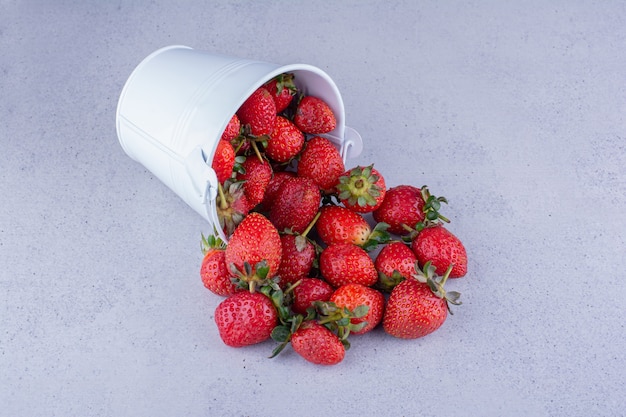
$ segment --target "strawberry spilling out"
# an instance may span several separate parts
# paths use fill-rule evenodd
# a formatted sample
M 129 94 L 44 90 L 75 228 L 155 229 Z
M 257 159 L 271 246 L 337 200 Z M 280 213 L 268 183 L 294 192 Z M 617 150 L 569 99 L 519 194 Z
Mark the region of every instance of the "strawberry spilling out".
M 365 333 L 379 331 L 399 339 L 413 339 L 427 336 L 443 326 L 453 305 L 460 305 L 460 293 L 444 287 L 467 274 L 468 258 L 463 242 L 450 230 L 450 220 L 440 212 L 448 199 L 433 195 L 428 187 L 403 184 L 388 187 L 381 168 L 370 165 L 345 166 L 332 132 L 338 127 L 332 108 L 320 98 L 298 90 L 294 74 L 281 74 L 257 89 L 232 116 L 223 133 L 211 165 L 219 181 L 218 194 L 215 204 L 221 230 L 202 238 L 201 282 L 208 290 L 223 299 L 216 308 L 214 318 L 220 338 L 228 346 L 241 347 L 253 344 L 275 342 L 271 357 L 275 357 L 288 347 L 300 357 L 313 364 L 334 365 L 343 361 L 352 342 Z M 225 234 L 227 243 L 217 237 Z
M 356 212 L 365 213 L 371 212 L 377 209 L 382 203 L 384 199 L 386 191 L 386 185 L 384 179 L 380 173 L 371 165 L 367 167 L 356 167 L 345 173 L 339 179 L 339 184 L 337 185 L 338 197 L 345 207 Z
M 226 345 L 234 347 L 241 347 L 259 343 L 269 339 L 278 321 L 278 314 L 270 298 L 259 292 L 254 293 L 248 292 L 239 292 L 222 301 L 215 310 L 215 320 L 221 338 Z
M 434 267 L 427 262 L 423 270 L 419 270 L 416 275 L 398 284 L 392 291 L 386 306 L 386 310 L 383 320 L 383 328 L 389 334 L 399 338 L 412 339 L 425 336 L 437 330 L 445 322 L 449 309 L 449 303 L 458 305 L 459 294 L 455 292 L 446 292 L 443 288 L 452 267 L 449 267 L 443 277 L 437 277 L 434 273 Z

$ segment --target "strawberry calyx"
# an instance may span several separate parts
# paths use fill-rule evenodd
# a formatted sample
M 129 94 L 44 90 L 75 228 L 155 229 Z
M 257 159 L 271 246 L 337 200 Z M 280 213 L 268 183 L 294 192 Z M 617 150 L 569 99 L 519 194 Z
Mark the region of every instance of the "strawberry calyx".
M 220 226 L 224 230 L 227 235 L 231 235 L 237 226 L 244 218 L 248 213 L 250 208 L 247 198 L 244 193 L 243 186 L 243 181 L 227 180 L 224 184 L 218 183 L 218 195 L 216 199 L 216 209 Z
M 232 143 L 235 149 L 235 154 L 239 156 L 242 152 L 246 155 L 250 153 L 250 148 L 255 155 L 256 155 L 260 162 L 264 162 L 264 158 L 258 145 L 264 150 L 267 145 L 267 143 L 270 138 L 269 135 L 255 135 L 251 132 L 251 128 L 249 124 L 246 124 L 241 127 L 241 134 L 235 138 Z
M 282 73 L 275 77 L 277 93 L 276 91 L 276 96 L 282 94 L 283 89 L 287 89 L 291 95 L 295 95 L 298 91 L 296 86 L 294 82 L 294 73 Z
M 315 301 L 313 308 L 317 314 L 318 322 L 337 334 L 340 340 L 347 350 L 350 346 L 348 338 L 351 332 L 355 332 L 361 330 L 368 324 L 366 320 L 359 323 L 352 323 L 352 319 L 365 317 L 369 310 L 369 306 L 365 305 L 361 305 L 352 310 L 345 307 L 339 307 L 334 302 L 328 301 L 324 302 L 320 301 Z
M 232 280 L 237 286 L 243 289 L 247 289 L 253 293 L 258 289 L 260 290 L 267 286 L 273 287 L 272 283 L 275 282 L 274 277 L 270 277 L 268 276 L 270 268 L 266 260 L 263 260 L 256 263 L 253 267 L 249 262 L 245 261 L 241 270 L 234 264 L 230 264 L 229 267 L 231 273 L 233 277 Z
M 423 230 L 429 227 L 433 227 L 441 225 L 443 223 L 450 223 L 450 220 L 439 212 L 442 203 L 448 204 L 447 200 L 444 196 L 439 197 L 432 195 L 429 190 L 427 185 L 425 185 L 420 188 L 421 196 L 424 202 L 424 205 L 422 211 L 424 214 L 424 220 L 419 222 L 412 227 L 403 223 L 402 226 L 408 233 L 402 237 L 403 241 L 410 242 Z
M 389 293 L 400 283 L 406 279 L 398 270 L 393 270 L 392 274 L 390 275 L 384 273 L 379 271 L 378 274 L 378 282 L 374 285 L 376 289 L 384 292 Z
M 304 319 L 302 315 L 296 315 L 289 321 L 275 327 L 274 328 L 271 333 L 271 338 L 275 341 L 279 343 L 273 350 L 269 358 L 273 358 L 280 354 L 289 343 L 293 334 L 297 331 Z
M 456 291 L 445 291 L 444 286 L 455 264 L 451 264 L 442 276 L 438 276 L 435 272 L 436 268 L 428 260 L 421 269 L 419 267 L 416 262 L 416 273 L 413 277 L 420 282 L 427 284 L 434 295 L 441 299 L 445 300 L 448 311 L 453 314 L 452 310 L 450 308 L 449 304 L 457 305 L 461 305 L 460 297 L 460 293 Z
M 334 302 L 323 302 L 319 301 L 315 302 L 313 306 L 307 309 L 307 315 L 298 314 L 294 314 L 283 302 L 289 298 L 283 298 L 282 313 L 279 309 L 279 315 L 281 323 L 274 328 L 271 334 L 271 338 L 275 341 L 279 343 L 272 352 L 270 358 L 277 356 L 289 343 L 293 334 L 305 323 L 314 321 L 330 330 L 337 336 L 346 350 L 350 348 L 350 344 L 348 338 L 351 332 L 358 331 L 367 325 L 367 321 L 363 321 L 357 324 L 352 323 L 351 319 L 364 317 L 370 308 L 366 305 L 362 305 L 352 310 L 345 307 L 338 307 Z M 294 289 L 302 281 L 300 280 L 289 287 L 284 293 L 286 295 Z
M 277 115 L 281 113 L 290 105 L 294 97 L 299 93 L 294 81 L 295 77 L 294 73 L 283 73 L 276 76 L 264 84 L 264 86 L 270 93 L 272 95 L 276 105 L 276 109 Z
M 378 247 L 379 245 L 388 243 L 392 238 L 391 234 L 387 230 L 390 225 L 384 222 L 378 222 L 371 231 L 367 239 L 363 244 L 359 245 L 365 250 L 369 252 Z
M 260 287 L 259 291 L 268 297 L 272 302 L 278 313 L 280 323 L 284 324 L 290 319 L 291 315 L 291 311 L 285 298 L 285 294 L 279 285 L 279 281 L 278 277 L 274 277 L 274 278 L 266 282 L 266 284 Z
M 435 222 L 442 221 L 449 224 L 450 220 L 439 213 L 441 207 L 441 203 L 447 204 L 448 202 L 446 198 L 442 196 L 438 197 L 431 195 L 427 185 L 425 185 L 420 188 L 421 194 L 425 204 L 424 203 L 423 211 L 425 215 L 425 221 Z
M 339 183 L 336 187 L 339 199 L 347 206 L 358 206 L 362 208 L 377 206 L 378 199 L 381 195 L 382 189 L 377 183 L 381 177 L 373 172 L 373 164 L 366 167 L 357 166 L 351 170 L 345 175 L 339 176 Z
M 245 173 L 245 169 L 242 164 L 246 161 L 246 156 L 242 155 L 237 155 L 235 158 L 235 162 L 233 168 L 233 172 L 236 174 L 243 174 Z
M 225 250 L 227 244 L 217 235 L 217 231 L 214 226 L 214 233 L 206 236 L 201 232 L 201 250 L 203 255 L 205 255 L 209 252 L 215 250 Z
M 246 153 L 249 149 L 250 145 L 248 140 L 249 130 L 249 125 L 244 125 L 246 126 L 242 126 L 239 135 L 232 139 L 231 142 L 235 151 L 235 155 L 241 155 Z

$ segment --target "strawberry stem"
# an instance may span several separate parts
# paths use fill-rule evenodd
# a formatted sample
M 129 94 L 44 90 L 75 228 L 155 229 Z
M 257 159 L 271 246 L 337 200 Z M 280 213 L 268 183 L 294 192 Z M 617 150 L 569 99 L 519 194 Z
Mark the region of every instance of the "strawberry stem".
M 310 231 L 319 218 L 321 214 L 321 211 L 318 210 L 318 211 L 313 219 L 309 224 L 305 230 L 301 233 L 301 236 L 307 237 L 306 236 Z
M 444 197 L 438 197 L 431 195 L 427 185 L 425 185 L 420 188 L 422 198 L 424 202 L 423 212 L 425 215 L 425 220 L 429 222 L 434 222 L 438 219 L 446 223 L 450 223 L 450 220 L 438 212 L 442 203 L 447 203 L 447 199 Z
M 245 139 L 242 138 L 238 143 L 235 149 L 235 154 L 237 155 L 241 149 L 245 142 Z
M 228 209 L 228 203 L 226 200 L 226 199 L 222 184 L 220 183 L 218 183 L 218 191 L 220 202 L 220 207 L 223 211 L 224 210 Z
M 255 141 L 253 140 L 251 141 L 250 141 L 252 148 L 261 163 L 265 162 L 264 161 L 262 156 Z
M 302 279 L 299 280 L 289 285 L 284 291 L 285 294 L 292 292 L 294 289 L 302 283 Z
M 440 284 L 442 290 L 454 266 L 454 264 L 450 264 L 446 271 L 442 277 L 440 283 L 439 281 L 439 286 Z

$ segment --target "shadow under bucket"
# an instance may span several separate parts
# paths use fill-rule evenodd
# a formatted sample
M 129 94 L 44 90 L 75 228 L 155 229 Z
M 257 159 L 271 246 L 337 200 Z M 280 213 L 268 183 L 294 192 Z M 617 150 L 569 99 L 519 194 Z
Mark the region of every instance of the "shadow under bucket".
M 324 135 L 336 145 L 344 160 L 358 156 L 362 150 L 362 141 L 358 132 L 346 126 L 343 101 L 335 84 L 327 74 L 318 68 L 305 64 L 280 65 L 205 52 L 182 46 L 169 46 L 156 51 L 144 59 L 131 74 L 120 95 L 116 115 L 116 128 L 119 141 L 126 154 L 146 168 L 217 229 L 223 241 L 227 239 L 220 227 L 215 204 L 218 187 L 217 177 L 211 165 L 216 147 L 228 122 L 246 99 L 259 87 L 276 76 L 285 73 L 294 73 L 296 85 L 300 92 L 319 97 L 331 107 L 337 119 L 336 129 Z

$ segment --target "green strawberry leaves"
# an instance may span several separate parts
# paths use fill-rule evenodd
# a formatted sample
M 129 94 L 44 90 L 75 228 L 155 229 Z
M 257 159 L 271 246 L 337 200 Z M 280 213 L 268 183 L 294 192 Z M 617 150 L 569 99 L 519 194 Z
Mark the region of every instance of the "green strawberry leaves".
M 417 272 L 414 276 L 418 281 L 427 284 L 433 293 L 436 296 L 445 300 L 448 311 L 453 314 L 452 310 L 450 309 L 449 304 L 457 305 L 461 305 L 460 297 L 461 293 L 454 291 L 447 291 L 443 288 L 446 282 L 454 265 L 451 264 L 442 276 L 438 276 L 435 272 L 436 268 L 428 260 L 421 269 L 419 267 L 416 262 L 416 270 Z

